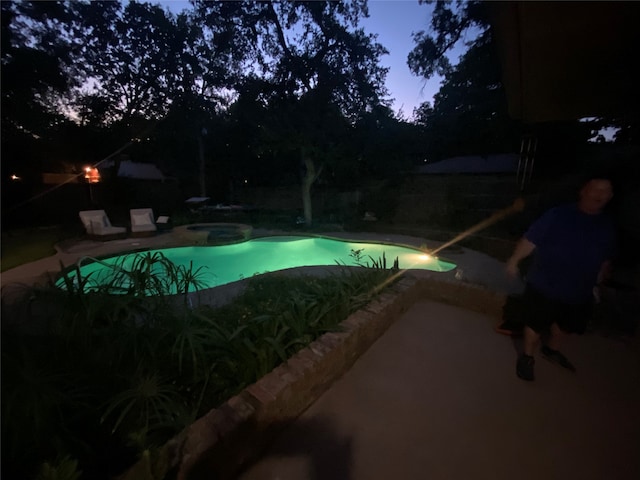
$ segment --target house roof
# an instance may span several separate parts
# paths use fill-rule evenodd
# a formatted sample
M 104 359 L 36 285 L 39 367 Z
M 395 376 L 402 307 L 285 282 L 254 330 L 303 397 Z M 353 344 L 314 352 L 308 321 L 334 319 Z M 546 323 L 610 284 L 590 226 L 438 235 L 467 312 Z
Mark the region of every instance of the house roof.
M 529 123 L 570 120 L 581 118 L 629 114 L 638 106 L 637 86 L 640 82 L 636 48 L 640 43 L 640 2 L 545 2 L 515 1 L 511 2 L 489 2 L 493 34 L 502 65 L 502 75 L 507 97 L 510 116 Z
M 462 156 L 454 157 L 430 164 L 425 165 L 418 167 L 417 173 L 422 174 L 487 174 L 510 173 L 516 173 L 518 167 L 519 155 L 515 154 L 496 154 L 484 156 Z
M 155 164 L 135 162 L 128 160 L 121 160 L 117 174 L 118 177 L 129 178 L 143 180 L 158 180 L 162 181 L 166 179 L 164 175 Z M 106 168 L 114 166 L 115 162 L 111 160 L 103 163 L 98 168 Z
M 152 180 L 164 180 L 165 177 L 156 165 L 148 163 L 137 163 L 130 161 L 121 161 L 117 176 L 139 179 Z

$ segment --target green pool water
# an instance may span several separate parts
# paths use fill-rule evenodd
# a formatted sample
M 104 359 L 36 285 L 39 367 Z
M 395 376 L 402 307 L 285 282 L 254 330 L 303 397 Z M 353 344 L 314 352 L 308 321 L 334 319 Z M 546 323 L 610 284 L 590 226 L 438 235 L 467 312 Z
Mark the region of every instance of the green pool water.
M 277 236 L 254 239 L 241 243 L 219 246 L 194 246 L 152 250 L 146 253 L 160 252 L 176 265 L 184 265 L 188 267 L 191 261 L 193 270 L 203 267 L 200 278 L 208 288 L 224 285 L 259 274 L 297 267 L 334 265 L 338 263 L 353 266 L 357 264 L 352 252 L 360 250 L 360 262 L 378 261 L 385 254 L 388 269 L 392 266 L 394 259 L 398 258 L 400 269 L 420 269 L 441 272 L 446 272 L 456 268 L 455 264 L 431 257 L 416 249 L 397 245 L 344 241 L 325 238 L 294 236 Z M 90 274 L 94 282 L 109 275 L 112 270 L 108 265 L 120 265 L 126 268 L 132 254 L 108 258 L 81 266 L 81 274 L 85 277 Z

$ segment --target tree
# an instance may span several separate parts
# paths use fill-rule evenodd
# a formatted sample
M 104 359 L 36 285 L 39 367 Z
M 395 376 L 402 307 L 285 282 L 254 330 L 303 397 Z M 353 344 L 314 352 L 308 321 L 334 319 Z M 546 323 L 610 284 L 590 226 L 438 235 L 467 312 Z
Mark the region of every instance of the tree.
M 269 122 L 263 123 L 263 130 L 271 149 L 283 152 L 297 152 L 302 173 L 302 195 L 306 224 L 312 223 L 311 188 L 323 171 L 326 163 L 343 159 L 339 153 L 338 140 L 346 119 L 353 121 L 362 113 L 381 103 L 381 97 L 385 94 L 384 85 L 385 69 L 378 65 L 379 57 L 386 52 L 382 46 L 376 43 L 374 38 L 358 28 L 358 19 L 368 14 L 363 0 L 353 0 L 349 2 L 268 2 L 242 3 L 236 11 L 242 19 L 237 30 L 251 45 L 253 53 L 251 69 L 254 75 L 264 80 L 262 88 L 255 94 L 269 106 Z M 217 2 L 196 2 L 198 13 L 207 15 Z
M 123 124 L 128 132 L 127 139 L 137 139 L 147 146 L 146 150 L 135 144 L 140 159 L 151 159 L 178 173 L 181 178 L 192 181 L 194 168 L 199 172 L 197 189 L 202 196 L 206 196 L 208 166 L 210 159 L 205 132 L 214 133 L 213 126 L 232 98 L 231 93 L 241 74 L 247 52 L 246 41 L 236 34 L 236 25 L 242 18 L 237 15 L 245 9 L 241 2 L 216 2 L 208 5 L 208 14 L 199 14 L 197 10 L 186 11 L 176 16 L 164 11 L 157 5 L 133 1 L 125 4 L 118 2 L 71 2 L 74 16 L 74 36 L 84 39 L 78 56 L 83 66 L 82 74 L 90 81 L 77 90 L 74 107 L 84 125 L 110 125 L 121 130 Z
M 322 90 L 311 90 L 299 99 L 285 98 L 271 104 L 261 130 L 262 134 L 261 138 L 265 147 L 294 160 L 290 168 L 299 168 L 301 180 L 301 191 L 305 222 L 309 226 L 312 222 L 311 188 L 319 178 L 328 164 L 334 164 L 347 161 L 348 133 L 351 127 L 336 105 L 327 98 Z
M 188 129 L 187 138 L 195 138 L 197 146 L 197 159 L 199 174 L 199 196 L 207 196 L 208 172 L 217 170 L 218 178 L 222 168 L 220 162 L 220 131 L 222 119 L 233 99 L 247 64 L 246 59 L 252 53 L 247 39 L 240 35 L 237 26 L 243 24 L 245 17 L 245 6 L 240 2 L 211 2 L 205 7 L 196 5 L 195 10 L 189 14 L 182 14 L 177 17 L 177 26 L 182 44 L 176 63 L 178 67 L 176 88 L 170 118 L 178 119 L 181 129 Z M 205 154 L 206 146 L 218 146 L 217 165 L 213 165 L 213 156 Z
M 55 96 L 64 94 L 77 83 L 70 73 L 72 61 L 72 44 L 68 38 L 60 33 L 68 26 L 69 18 L 68 13 L 62 2 L 8 2 L 1 2 L 2 14 L 2 114 L 3 134 L 13 131 L 19 131 L 41 137 L 47 129 L 58 121 L 60 117 L 53 104 Z
M 520 124 L 508 116 L 506 97 L 502 83 L 500 64 L 494 47 L 485 4 L 481 2 L 448 2 L 436 2 L 431 25 L 433 36 L 422 31 L 414 35 L 416 46 L 409 55 L 408 63 L 414 73 L 428 78 L 437 73 L 444 76 L 443 84 L 435 96 L 433 105 L 425 103 L 414 112 L 417 123 L 423 126 L 430 159 L 440 159 L 454 155 L 485 154 L 515 150 L 520 134 Z M 475 39 L 465 42 L 468 48 L 454 67 L 446 54 L 469 33 L 477 31 Z
M 367 14 L 365 1 L 333 2 L 207 2 L 195 0 L 191 10 L 175 16 L 150 3 L 109 1 L 3 2 L 3 41 L 11 47 L 3 49 L 3 119 L 3 154 L 8 144 L 5 130 L 35 146 L 43 135 L 54 137 L 68 158 L 85 158 L 95 162 L 124 145 L 140 159 L 154 159 L 193 179 L 193 168 L 199 169 L 199 191 L 204 195 L 210 176 L 226 167 L 220 163 L 242 145 L 243 158 L 264 153 L 263 158 L 297 157 L 290 170 L 303 173 L 303 192 L 307 221 L 311 223 L 310 188 L 329 165 L 356 160 L 340 142 L 351 137 L 346 135 L 361 116 L 382 102 L 385 71 L 377 62 L 385 50 L 358 26 L 358 20 Z M 243 121 L 244 133 L 231 123 L 232 105 L 242 93 L 245 107 L 253 104 L 260 116 L 274 120 L 261 123 L 258 117 L 250 129 L 250 119 Z M 218 132 L 233 132 L 239 144 L 230 148 Z M 26 150 L 13 141 L 12 151 Z M 267 138 L 267 148 L 259 146 L 260 138 Z M 41 149 L 50 157 L 55 148 Z M 58 136 L 56 124 L 64 127 Z M 70 136 L 76 140 L 62 142 Z
M 439 91 L 435 96 L 433 107 L 428 104 L 424 105 L 415 112 L 417 122 L 425 128 L 425 134 L 430 150 L 429 155 L 431 159 L 441 159 L 447 156 L 458 155 L 486 154 L 512 151 L 517 148 L 520 135 L 520 124 L 509 117 L 506 98 L 501 81 L 500 66 L 492 44 L 489 31 L 485 30 L 476 39 L 455 67 L 450 68 Z
M 22 180 L 22 195 L 30 196 L 32 186 L 39 183 L 41 172 L 64 158 L 57 137 L 60 132 L 65 130 L 69 122 L 59 110 L 59 99 L 77 83 L 72 74 L 73 43 L 69 37 L 62 34 L 69 25 L 70 18 L 63 2 L 17 2 L 1 1 L 2 41 L 1 108 L 2 120 L 2 158 L 3 208 L 21 200 L 10 193 L 16 190 L 7 186 L 10 175 L 17 174 Z
M 77 58 L 82 61 L 83 77 L 90 81 L 91 87 L 83 84 L 79 97 L 91 99 L 99 98 L 109 107 L 104 120 L 108 123 L 119 120 L 128 122 L 135 118 L 158 119 L 167 113 L 176 85 L 177 62 L 182 52 L 182 46 L 178 39 L 176 26 L 172 19 L 157 5 L 130 1 L 123 6 L 119 1 L 107 2 L 71 2 L 75 20 L 75 36 L 84 40 Z
M 355 153 L 358 159 L 358 175 L 375 178 L 389 178 L 408 170 L 417 159 L 423 157 L 422 148 L 423 139 L 419 137 L 420 130 L 417 126 L 397 118 L 389 107 L 381 105 L 362 115 L 355 125 Z
M 474 29 L 485 31 L 489 25 L 486 5 L 481 1 L 468 1 L 458 0 L 450 2 L 430 0 L 419 0 L 419 4 L 435 4 L 432 15 L 431 26 L 432 35 L 425 31 L 420 31 L 413 34 L 415 46 L 408 56 L 408 64 L 414 74 L 429 79 L 435 74 L 445 76 L 451 72 L 452 66 L 447 54 L 464 38 L 465 34 Z
M 550 174 L 560 175 L 568 168 L 576 168 L 578 160 L 582 158 L 588 141 L 596 135 L 599 126 L 608 125 L 633 126 L 633 119 L 627 118 L 619 122 L 615 119 L 602 119 L 598 122 L 572 121 L 525 125 L 508 117 L 506 98 L 501 80 L 501 68 L 493 42 L 487 2 L 456 2 L 435 2 L 430 33 L 420 32 L 414 36 L 416 46 L 408 58 L 409 65 L 415 74 L 430 78 L 435 72 L 445 76 L 442 87 L 435 97 L 433 105 L 424 104 L 415 112 L 418 122 L 424 129 L 424 134 L 435 158 L 443 158 L 450 155 L 514 150 L 518 148 L 518 140 L 522 132 L 536 136 L 538 140 L 536 170 L 543 175 Z M 476 32 L 474 39 L 466 42 L 467 49 L 457 65 L 452 66 L 446 53 L 467 34 Z M 620 139 L 627 132 L 633 128 L 627 128 L 621 131 Z

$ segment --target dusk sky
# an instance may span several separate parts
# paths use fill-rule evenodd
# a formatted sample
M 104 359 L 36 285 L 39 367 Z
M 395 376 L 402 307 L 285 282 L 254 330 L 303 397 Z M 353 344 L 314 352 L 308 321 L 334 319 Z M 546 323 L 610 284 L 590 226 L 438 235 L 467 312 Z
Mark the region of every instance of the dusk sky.
M 369 18 L 364 20 L 363 25 L 366 31 L 378 34 L 378 42 L 385 46 L 390 54 L 383 57 L 383 65 L 390 68 L 387 77 L 387 86 L 394 101 L 393 108 L 396 112 L 402 110 L 405 117 L 411 117 L 413 109 L 425 101 L 432 101 L 433 95 L 439 90 L 440 78 L 433 78 L 428 81 L 416 76 L 411 73 L 407 64 L 407 57 L 414 45 L 411 33 L 429 29 L 431 12 L 433 8 L 431 5 L 420 5 L 417 0 L 369 0 Z
M 382 64 L 390 69 L 387 76 L 387 86 L 390 92 L 390 97 L 395 98 L 393 109 L 397 112 L 401 110 L 406 118 L 411 118 L 413 109 L 425 101 L 432 101 L 434 94 L 438 91 L 440 84 L 440 78 L 433 78 L 427 81 L 412 74 L 407 65 L 407 56 L 413 47 L 412 32 L 429 29 L 431 11 L 433 7 L 429 5 L 420 5 L 417 0 L 368 0 L 370 17 L 362 22 L 366 32 L 378 34 L 378 42 L 385 46 L 390 53 L 382 58 Z M 188 1 L 180 0 L 167 0 L 157 2 L 169 8 L 172 12 L 177 13 L 183 9 L 190 7 Z M 454 55 L 453 61 L 458 62 Z

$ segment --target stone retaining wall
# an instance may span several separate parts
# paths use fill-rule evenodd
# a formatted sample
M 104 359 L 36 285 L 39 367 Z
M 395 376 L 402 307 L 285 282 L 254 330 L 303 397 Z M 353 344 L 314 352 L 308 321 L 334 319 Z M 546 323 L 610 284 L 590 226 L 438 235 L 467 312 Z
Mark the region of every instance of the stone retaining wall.
M 460 282 L 406 276 L 385 291 L 367 306 L 351 315 L 341 323 L 340 331 L 325 334 L 265 376 L 195 422 L 165 446 L 163 454 L 168 456 L 178 479 L 212 479 L 225 480 L 234 478 L 242 467 L 256 459 L 277 433 L 292 422 L 302 413 L 351 367 L 358 358 L 417 300 L 427 298 L 461 307 L 499 318 L 506 296 L 486 289 Z M 140 462 L 122 479 L 133 479 L 140 471 Z M 141 461 L 148 464 L 149 460 L 146 455 Z

